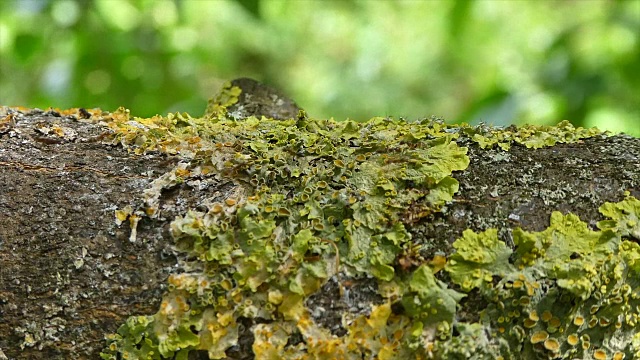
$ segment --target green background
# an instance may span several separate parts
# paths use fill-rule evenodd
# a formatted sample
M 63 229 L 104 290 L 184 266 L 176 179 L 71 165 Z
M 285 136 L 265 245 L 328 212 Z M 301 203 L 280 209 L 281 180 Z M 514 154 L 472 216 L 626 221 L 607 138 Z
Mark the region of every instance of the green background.
M 364 120 L 374 116 L 392 116 L 413 119 L 437 114 L 452 122 L 486 123 L 498 125 L 533 123 L 554 124 L 564 119 L 583 126 L 593 126 L 640 136 L 640 0 L 503 1 L 499 0 L 404 1 L 152 0 L 0 0 L 0 104 L 34 107 L 99 107 L 108 111 L 124 105 L 139 117 L 183 110 L 197 116 L 203 113 L 207 99 L 227 80 L 247 75 L 282 89 L 313 117 Z

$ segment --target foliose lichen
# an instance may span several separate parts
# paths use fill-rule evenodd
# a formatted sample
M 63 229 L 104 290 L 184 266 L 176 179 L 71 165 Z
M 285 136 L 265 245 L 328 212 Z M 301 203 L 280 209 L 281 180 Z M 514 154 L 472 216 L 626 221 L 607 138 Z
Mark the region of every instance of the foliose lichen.
M 592 137 L 603 133 L 599 129 L 595 128 L 583 128 L 581 127 L 575 128 L 569 121 L 565 120 L 554 126 L 544 126 L 526 125 L 517 127 L 511 126 L 505 129 L 494 127 L 489 127 L 484 125 L 474 126 L 470 126 L 466 124 L 458 125 L 453 125 L 460 128 L 464 134 L 476 142 L 483 150 L 497 146 L 503 150 L 508 151 L 513 143 L 517 143 L 526 147 L 535 149 L 554 145 L 558 143 L 573 143 L 585 138 Z
M 640 306 L 640 246 L 624 230 L 628 224 L 627 216 L 635 217 L 639 214 L 634 211 L 600 224 L 601 231 L 593 231 L 575 215 L 555 212 L 551 215 L 551 224 L 546 230 L 539 232 L 528 232 L 518 228 L 513 231 L 515 250 L 508 249 L 497 237 L 494 228 L 478 234 L 468 230 L 454 245 L 458 251 L 449 258 L 446 268 L 453 282 L 465 291 L 478 291 L 489 305 L 481 314 L 481 322 L 486 329 L 490 329 L 492 338 L 507 342 L 508 346 L 497 353 L 504 358 L 550 358 L 611 359 L 638 358 L 640 349 L 634 339 L 639 336 Z M 610 209 L 623 209 L 639 200 L 628 197 L 618 204 L 607 203 L 601 207 L 601 214 L 611 217 Z
M 159 178 L 145 191 L 146 206 L 141 209 L 124 209 L 115 214 L 121 223 L 131 216 L 158 216 L 160 192 L 190 179 L 216 177 L 233 181 L 239 191 L 202 211 L 193 210 L 172 221 L 171 228 L 182 271 L 171 276 L 159 311 L 155 315 L 131 317 L 111 336 L 101 356 L 105 359 L 186 359 L 191 351 L 206 351 L 210 359 L 222 359 L 238 342 L 243 319 L 260 319 L 252 326 L 254 355 L 258 359 L 294 359 L 517 358 L 521 353 L 554 357 L 566 354 L 597 358 L 601 352 L 609 356 L 633 356 L 640 351 L 640 336 L 634 329 L 638 315 L 640 251 L 624 230 L 637 231 L 637 210 L 631 198 L 601 211 L 613 220 L 602 223 L 601 231 L 591 231 L 576 216 L 553 213 L 551 227 L 541 233 L 514 232 L 515 252 L 498 240 L 495 228 L 478 234 L 469 230 L 453 244 L 457 251 L 445 262 L 444 258 L 404 266 L 400 259 L 412 250 L 411 235 L 405 227 L 407 209 L 422 216 L 439 211 L 459 189 L 453 173 L 469 166 L 466 149 L 455 142 L 475 130 L 467 126 L 450 126 L 432 118 L 415 122 L 376 117 L 364 123 L 309 119 L 302 111 L 296 119 L 282 120 L 252 117 L 238 121 L 226 115 L 226 107 L 237 101 L 238 89 L 227 85 L 219 96 L 210 102 L 204 117 L 194 118 L 185 113 L 134 119 L 125 108 L 110 115 L 105 123 L 113 130 L 113 140 L 137 152 L 160 151 L 181 156 L 185 161 Z M 337 336 L 315 322 L 304 302 L 333 277 L 374 277 L 379 283 L 384 303 L 372 306 L 371 313 L 343 319 L 346 335 Z M 514 142 L 544 146 L 597 134 L 596 130 L 572 134 L 568 124 L 551 129 L 527 128 L 517 135 L 500 136 L 499 147 Z M 489 305 L 478 323 L 458 322 L 456 314 L 466 293 L 477 290 Z M 450 285 L 433 275 L 444 269 L 451 279 Z M 474 142 L 494 141 L 474 136 Z

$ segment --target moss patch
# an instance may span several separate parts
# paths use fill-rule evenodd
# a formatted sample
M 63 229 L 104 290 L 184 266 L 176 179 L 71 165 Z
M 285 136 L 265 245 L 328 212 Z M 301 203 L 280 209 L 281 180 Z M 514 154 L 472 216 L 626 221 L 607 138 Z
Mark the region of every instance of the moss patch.
M 466 149 L 457 144 L 463 138 L 487 144 L 493 142 L 505 150 L 513 142 L 535 147 L 571 141 L 597 134 L 597 130 L 574 130 L 567 122 L 553 128 L 526 127 L 501 136 L 468 126 L 449 126 L 435 119 L 411 122 L 376 117 L 364 123 L 309 119 L 302 111 L 296 119 L 282 120 L 250 117 L 239 121 L 227 114 L 226 108 L 235 103 L 240 92 L 229 85 L 209 105 L 204 118 L 194 118 L 185 113 L 147 119 L 133 118 L 124 108 L 110 116 L 106 125 L 113 129 L 113 140 L 137 152 L 160 151 L 184 157 L 184 163 L 158 178 L 146 193 L 146 207 L 126 210 L 116 213 L 119 222 L 128 219 L 133 232 L 140 216 L 158 217 L 160 193 L 185 181 L 207 177 L 231 178 L 238 190 L 234 196 L 208 206 L 206 211 L 191 211 L 171 222 L 172 233 L 181 261 L 181 272 L 172 275 L 159 312 L 151 316 L 132 317 L 111 337 L 101 357 L 136 359 L 187 358 L 190 352 L 205 351 L 211 359 L 226 358 L 226 352 L 237 345 L 243 319 L 259 320 L 252 327 L 254 355 L 260 359 L 308 359 L 377 357 L 381 359 L 404 358 L 467 358 L 464 354 L 484 354 L 493 358 L 518 356 L 522 350 L 555 355 L 566 351 L 574 338 L 551 336 L 532 344 L 529 336 L 537 333 L 536 342 L 550 328 L 524 326 L 527 311 L 547 309 L 561 292 L 581 313 L 600 289 L 575 276 L 584 274 L 592 282 L 615 269 L 585 270 L 589 258 L 616 262 L 619 275 L 614 284 L 631 286 L 629 297 L 638 289 L 627 282 L 637 251 L 612 222 L 601 232 L 589 232 L 576 217 L 563 217 L 541 234 L 521 232 L 515 253 L 496 238 L 494 229 L 478 235 L 468 230 L 453 246 L 459 251 L 450 257 L 445 268 L 453 283 L 440 282 L 433 274 L 443 268 L 444 259 L 427 262 L 417 256 L 405 224 L 439 211 L 459 189 L 453 173 L 469 166 Z M 316 323 L 304 301 L 318 292 L 329 279 L 375 278 L 384 303 L 372 307 L 370 313 L 345 318 L 346 333 L 339 337 Z M 467 291 L 480 291 L 490 304 L 481 324 L 456 323 L 456 313 Z M 575 336 L 590 335 L 591 348 L 633 354 L 628 320 L 619 325 L 623 332 L 612 346 L 603 343 L 611 337 L 578 331 Z M 551 254 L 546 248 L 556 246 L 557 232 L 565 235 L 561 240 L 573 244 L 574 238 L 587 239 L 569 254 Z M 509 319 L 498 316 L 500 303 L 509 308 Z M 616 327 L 611 311 L 622 309 L 614 308 L 601 314 Z M 570 262 L 563 269 L 561 262 L 575 255 L 583 262 Z M 627 228 L 630 220 L 622 214 L 611 221 L 624 220 Z M 551 313 L 558 319 L 569 314 Z M 511 305 L 516 291 L 518 303 Z M 496 331 L 486 334 L 487 325 Z

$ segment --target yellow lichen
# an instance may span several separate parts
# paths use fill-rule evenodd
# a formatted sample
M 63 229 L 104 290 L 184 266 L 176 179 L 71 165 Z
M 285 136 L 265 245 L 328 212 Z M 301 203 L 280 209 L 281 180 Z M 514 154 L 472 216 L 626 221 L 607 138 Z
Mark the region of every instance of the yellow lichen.
M 545 331 L 540 331 L 533 333 L 530 340 L 532 344 L 536 344 L 544 341 L 548 339 L 549 338 L 549 334 Z
M 594 351 L 593 355 L 594 359 L 599 360 L 605 360 L 607 359 L 607 355 L 605 351 L 601 349 L 598 349 Z
M 550 338 L 544 341 L 544 348 L 550 351 L 555 352 L 559 350 L 560 346 L 559 342 L 554 338 Z
M 577 334 L 570 334 L 567 338 L 567 343 L 572 346 L 574 346 L 578 344 L 579 342 L 579 338 Z

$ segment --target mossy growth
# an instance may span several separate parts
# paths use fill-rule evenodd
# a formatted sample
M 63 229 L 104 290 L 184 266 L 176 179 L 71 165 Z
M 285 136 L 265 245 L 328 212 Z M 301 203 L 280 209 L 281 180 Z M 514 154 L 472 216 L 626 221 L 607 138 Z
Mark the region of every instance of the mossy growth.
M 519 323 L 525 311 L 555 306 L 555 297 L 565 296 L 581 315 L 585 305 L 600 304 L 601 315 L 625 332 L 623 337 L 609 337 L 602 332 L 576 332 L 577 336 L 588 335 L 591 347 L 631 355 L 630 321 L 634 321 L 632 307 L 638 285 L 626 280 L 638 251 L 623 238 L 616 221 L 600 232 L 585 232 L 576 218 L 564 228 L 554 222 L 545 235 L 521 233 L 515 254 L 497 239 L 493 229 L 479 235 L 469 231 L 453 245 L 459 252 L 451 256 L 445 268 L 453 282 L 447 285 L 433 274 L 443 268 L 442 261 L 431 261 L 407 270 L 397 260 L 412 249 L 412 237 L 405 227 L 407 208 L 421 215 L 439 211 L 459 189 L 452 172 L 464 170 L 469 163 L 465 148 L 457 144 L 472 129 L 467 126 L 449 126 L 434 118 L 413 122 L 378 117 L 364 122 L 309 119 L 302 111 L 296 119 L 282 120 L 250 117 L 239 121 L 227 115 L 226 108 L 236 102 L 239 90 L 228 85 L 209 105 L 204 117 L 195 118 L 183 113 L 146 119 L 132 118 L 124 108 L 106 117 L 105 124 L 113 130 L 113 140 L 137 152 L 158 151 L 178 155 L 185 161 L 154 181 L 145 193 L 146 207 L 117 212 L 117 220 L 123 222 L 128 216 L 158 216 L 160 192 L 188 180 L 210 177 L 233 181 L 238 190 L 223 201 L 211 204 L 206 211 L 192 210 L 172 221 L 171 228 L 182 271 L 169 277 L 168 290 L 156 315 L 132 317 L 108 338 L 103 359 L 186 359 L 193 350 L 206 351 L 210 359 L 225 359 L 227 350 L 238 345 L 242 317 L 258 320 L 251 330 L 254 336 L 253 351 L 257 359 L 468 358 L 468 354 L 482 358 L 516 357 L 521 351 L 558 353 L 567 351 L 568 332 L 542 340 L 552 350 L 544 349 L 525 338 L 539 330 L 551 320 L 527 327 Z M 371 307 L 371 313 L 344 320 L 345 335 L 339 337 L 316 323 L 304 302 L 331 278 L 371 277 L 377 280 L 384 303 Z M 490 304 L 480 324 L 457 323 L 456 314 L 466 293 L 478 289 Z M 623 306 L 602 306 L 603 290 L 578 276 L 585 276 L 592 282 L 609 276 L 609 269 L 620 276 L 607 284 L 629 285 L 621 295 Z M 573 250 L 582 262 L 563 263 L 567 254 L 544 253 L 563 230 L 568 234 L 560 240 L 573 244 L 573 237 L 588 236 Z M 563 124 L 552 136 L 569 141 L 594 134 L 568 135 L 569 128 Z M 609 258 L 619 260 L 614 270 L 602 265 L 585 269 L 591 256 L 608 265 Z M 517 305 L 507 294 L 524 290 Z M 561 320 L 570 315 L 557 310 L 552 315 Z M 629 314 L 631 320 L 615 318 L 613 314 Z M 391 311 L 399 303 L 404 311 Z M 508 321 L 498 319 L 510 313 Z M 522 286 L 514 289 L 517 280 Z

